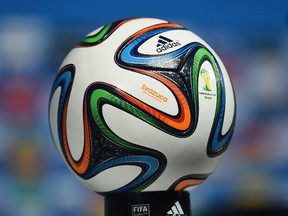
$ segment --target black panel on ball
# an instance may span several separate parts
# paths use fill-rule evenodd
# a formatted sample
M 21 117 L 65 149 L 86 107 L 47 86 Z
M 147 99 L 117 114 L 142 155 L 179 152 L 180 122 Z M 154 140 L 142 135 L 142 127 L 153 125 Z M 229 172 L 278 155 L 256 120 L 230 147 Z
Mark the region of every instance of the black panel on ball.
M 183 191 L 156 191 L 154 192 L 128 193 L 124 194 L 110 195 L 105 197 L 105 216 L 171 216 L 192 216 L 191 209 L 189 192 Z

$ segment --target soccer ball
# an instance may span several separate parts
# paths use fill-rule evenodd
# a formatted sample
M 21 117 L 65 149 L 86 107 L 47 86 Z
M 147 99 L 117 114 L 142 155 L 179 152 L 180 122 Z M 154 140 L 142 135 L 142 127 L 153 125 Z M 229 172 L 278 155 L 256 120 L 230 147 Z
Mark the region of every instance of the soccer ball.
M 56 147 L 63 160 L 80 181 L 94 191 L 105 195 L 109 194 L 146 191 L 189 190 L 201 183 L 213 172 L 221 160 L 232 136 L 235 120 L 235 100 L 232 86 L 225 67 L 215 52 L 201 38 L 178 24 L 151 18 L 134 18 L 118 21 L 101 27 L 90 33 L 77 45 L 72 50 L 64 60 L 54 81 L 52 88 L 49 107 L 49 119 L 52 136 Z

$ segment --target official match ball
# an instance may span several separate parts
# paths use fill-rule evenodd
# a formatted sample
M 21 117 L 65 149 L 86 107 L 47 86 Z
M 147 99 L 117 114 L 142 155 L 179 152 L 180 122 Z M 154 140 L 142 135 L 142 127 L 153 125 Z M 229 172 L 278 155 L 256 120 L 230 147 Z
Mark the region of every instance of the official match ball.
M 61 157 L 80 181 L 92 190 L 104 195 L 110 194 L 149 191 L 174 191 L 189 190 L 201 183 L 213 172 L 221 160 L 232 136 L 235 120 L 235 102 L 233 90 L 228 74 L 221 60 L 208 44 L 195 34 L 178 24 L 154 18 L 133 18 L 119 21 L 103 26 L 90 33 L 78 44 L 74 47 L 64 60 L 52 86 L 49 108 L 49 117 L 51 132 L 55 145 Z

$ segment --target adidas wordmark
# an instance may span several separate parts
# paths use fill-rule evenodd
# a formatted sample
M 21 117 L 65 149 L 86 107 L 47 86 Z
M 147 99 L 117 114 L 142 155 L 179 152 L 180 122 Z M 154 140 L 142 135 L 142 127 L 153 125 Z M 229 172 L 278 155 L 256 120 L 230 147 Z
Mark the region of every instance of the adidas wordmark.
M 157 47 L 159 47 L 155 50 L 159 53 L 160 53 L 171 48 L 176 47 L 181 45 L 181 43 L 177 41 L 175 42 L 172 40 L 166 37 L 160 35 L 158 40 Z

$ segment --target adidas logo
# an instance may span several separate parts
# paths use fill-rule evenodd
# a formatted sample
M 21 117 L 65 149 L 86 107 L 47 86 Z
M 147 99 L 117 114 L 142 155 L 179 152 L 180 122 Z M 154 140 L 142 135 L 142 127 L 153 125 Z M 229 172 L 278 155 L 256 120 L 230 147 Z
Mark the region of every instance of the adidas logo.
M 160 35 L 159 38 L 158 42 L 157 47 L 162 46 L 168 43 L 172 42 L 174 41 L 166 37 Z
M 171 208 L 172 209 L 168 211 L 167 214 L 167 215 L 172 216 L 185 216 L 186 214 L 184 213 L 182 208 L 178 200 Z
M 166 37 L 160 35 L 158 40 L 157 47 L 159 47 L 155 50 L 159 53 L 163 52 L 164 51 L 174 47 L 182 45 L 181 44 L 181 43 L 177 41 L 175 42 L 172 40 Z

